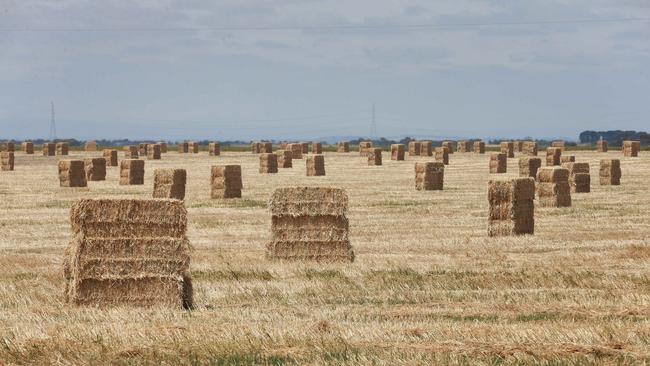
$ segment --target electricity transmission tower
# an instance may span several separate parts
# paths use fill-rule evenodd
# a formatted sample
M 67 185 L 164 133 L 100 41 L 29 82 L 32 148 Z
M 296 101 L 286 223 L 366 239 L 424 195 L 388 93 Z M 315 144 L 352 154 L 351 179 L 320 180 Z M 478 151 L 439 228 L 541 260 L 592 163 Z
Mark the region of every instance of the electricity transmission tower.
M 52 141 L 56 140 L 56 132 L 55 115 L 54 104 L 52 100 L 51 103 L 51 113 L 50 128 L 49 137 L 50 141 Z

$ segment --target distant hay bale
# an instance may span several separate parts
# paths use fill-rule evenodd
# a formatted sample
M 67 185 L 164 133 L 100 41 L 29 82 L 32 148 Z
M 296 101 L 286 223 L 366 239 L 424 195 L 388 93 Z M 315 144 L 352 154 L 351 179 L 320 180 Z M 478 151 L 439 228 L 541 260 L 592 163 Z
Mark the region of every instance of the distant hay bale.
M 569 183 L 569 171 L 565 168 L 554 166 L 543 167 L 538 170 L 537 177 L 538 184 L 537 187 L 537 194 L 540 207 L 571 207 L 571 189 Z
M 287 150 L 291 151 L 292 155 L 292 159 L 302 159 L 302 146 L 297 143 L 287 144 Z
M 625 157 L 637 157 L 640 150 L 640 141 L 623 141 L 623 153 Z
M 277 155 L 273 153 L 262 153 L 260 156 L 259 169 L 259 173 L 278 173 L 278 166 Z
M 372 142 L 368 141 L 364 141 L 359 143 L 359 150 L 360 156 L 365 157 L 369 156 L 368 155 L 369 150 L 373 148 Z
M 10 141 L 3 143 L 2 147 L 2 151 L 9 152 L 15 152 L 15 143 Z
M 280 168 L 292 168 L 292 152 L 288 150 L 277 150 L 276 152 L 278 164 L 279 169 Z
M 243 188 L 241 165 L 222 165 L 220 166 L 212 166 L 211 175 L 211 198 L 215 199 L 218 198 L 241 198 L 241 192 Z
M 391 147 L 391 160 L 402 161 L 405 159 L 405 145 L 403 144 L 392 144 Z
M 475 141 L 473 145 L 473 149 L 474 153 L 481 154 L 485 154 L 485 142 L 481 141 Z
M 490 155 L 489 168 L 489 172 L 493 174 L 496 173 L 500 174 L 507 172 L 507 153 L 492 153 Z
M 435 161 L 443 163 L 445 165 L 449 165 L 449 150 L 448 148 L 443 146 L 444 147 L 439 147 L 435 149 Z
M 135 159 L 139 158 L 139 148 L 136 146 L 125 146 L 124 149 L 124 155 L 126 159 Z
M 273 151 L 272 142 L 261 142 L 260 145 L 260 153 L 272 153 Z
M 83 160 L 60 160 L 58 163 L 58 171 L 59 175 L 60 187 L 87 187 L 87 182 L 85 170 L 85 164 Z
M 557 166 L 561 165 L 561 161 L 562 149 L 559 147 L 548 147 L 546 151 L 546 166 Z
M 600 168 L 599 173 L 600 181 L 600 185 L 620 185 L 620 181 L 622 174 L 620 163 L 620 159 L 602 159 L 600 162 Z
M 56 143 L 56 155 L 60 155 L 64 156 L 69 154 L 69 144 L 66 142 L 60 142 Z
M 188 148 L 190 153 L 198 154 L 199 152 L 199 146 L 198 142 L 190 141 L 192 142 L 188 142 Z
M 507 158 L 514 158 L 514 142 L 510 141 L 504 141 L 500 143 L 500 152 L 506 154 Z
M 189 153 L 190 151 L 190 146 L 188 142 L 183 142 L 177 145 L 177 149 L 178 153 Z
M 106 160 L 106 166 L 118 166 L 118 150 L 114 149 L 104 149 L 103 152 L 103 156 Z
M 523 152 L 523 149 L 524 141 L 516 140 L 518 141 L 514 141 L 514 148 L 516 152 Z
M 371 148 L 373 149 L 369 149 L 367 158 L 369 167 L 370 166 L 381 166 L 382 164 L 382 149 L 380 148 Z
M 84 160 L 85 168 L 84 166 L 87 181 L 101 181 L 105 180 L 106 176 L 106 158 L 87 158 Z
M 285 141 L 283 141 L 282 143 L 281 141 L 280 148 L 282 150 L 286 150 L 288 145 L 289 144 Z
M 603 153 L 608 152 L 608 142 L 605 140 L 598 140 L 596 146 L 597 152 L 601 152 Z
M 262 143 L 258 141 L 251 143 L 251 152 L 254 154 L 258 154 L 262 152 Z
M 551 146 L 552 147 L 560 148 L 563 153 L 565 146 L 565 141 L 559 140 L 555 140 L 557 141 L 552 141 Z
M 451 141 L 443 141 L 441 147 L 446 147 L 448 151 L 448 154 L 452 154 L 457 150 L 456 143 L 457 142 Z
M 534 235 L 534 209 L 535 187 L 535 180 L 529 177 L 527 178 L 519 178 L 507 180 L 490 180 L 488 183 L 488 198 L 489 204 L 488 227 L 488 236 L 492 237 L 501 236 Z
M 458 142 L 457 151 L 457 152 L 462 153 L 467 153 L 472 151 L 472 145 L 470 141 L 463 140 Z
M 22 146 L 22 151 L 26 154 L 34 154 L 34 146 L 33 142 L 29 141 L 26 141 L 22 143 L 21 148 Z
M 590 167 L 588 163 L 565 162 L 561 166 L 569 171 L 569 183 L 572 193 L 590 193 L 590 185 L 591 181 L 590 176 Z
M 138 150 L 139 156 L 143 157 L 147 157 L 148 156 L 149 148 L 149 144 L 147 143 L 140 143 L 138 147 Z
M 305 142 L 301 142 L 300 145 L 302 149 L 302 154 L 308 154 L 309 152 L 309 143 Z
M 160 146 L 160 149 L 161 153 L 167 153 L 167 151 L 168 147 L 167 142 L 161 141 L 156 144 Z
M 209 154 L 211 156 L 220 156 L 220 143 L 218 142 L 210 142 L 208 146 Z
M 306 164 L 306 176 L 325 176 L 325 170 L 324 155 L 311 155 L 307 157 Z
M 536 179 L 538 169 L 541 167 L 542 163 L 541 158 L 529 157 L 521 157 L 519 160 L 519 173 L 520 177 L 530 177 Z
M 440 162 L 417 162 L 415 165 L 415 186 L 416 190 L 443 190 L 444 178 L 444 164 Z
M 419 156 L 421 151 L 421 142 L 419 141 L 410 141 L 408 144 L 408 148 L 409 156 Z
M 56 144 L 54 143 L 43 143 L 42 148 L 42 152 L 43 156 L 55 156 L 56 154 Z
M 575 162 L 575 156 L 568 156 L 562 155 L 560 160 L 561 162 L 561 164 L 572 162 Z
M 156 199 L 82 199 L 72 205 L 70 215 L 73 237 L 66 250 L 63 263 L 65 287 L 64 295 L 66 302 L 76 305 L 107 306 L 118 305 L 141 306 L 162 306 L 174 308 L 192 308 L 192 287 L 189 269 L 189 242 L 186 236 L 187 213 L 181 201 Z
M 86 142 L 84 147 L 86 152 L 96 152 L 98 147 L 97 146 L 97 142 L 93 140 L 94 141 L 88 141 Z
M 154 181 L 152 197 L 155 198 L 163 198 L 184 200 L 185 196 L 186 178 L 187 177 L 185 169 L 155 169 L 154 174 Z
M 3 171 L 13 171 L 14 169 L 14 165 L 15 161 L 14 152 L 6 151 L 2 151 L 4 152 L 0 152 L 0 169 Z
M 428 141 L 426 140 L 424 141 L 420 141 L 420 156 L 424 156 L 428 157 L 433 155 L 433 150 L 432 141 Z
M 538 154 L 538 146 L 537 142 L 533 141 L 527 141 L 523 142 L 522 152 L 526 155 L 531 156 L 537 156 Z
M 337 152 L 340 153 L 350 153 L 349 142 L 345 141 L 340 141 L 342 142 L 338 142 L 337 147 Z
M 157 144 L 147 145 L 147 156 L 148 160 L 160 160 L 161 158 L 161 152 L 160 145 Z
M 266 255 L 268 259 L 297 260 L 312 260 L 324 262 L 346 261 L 351 263 L 354 259 L 354 252 L 349 240 L 349 223 L 347 218 L 348 198 L 344 190 L 335 188 L 299 187 L 276 189 L 270 199 L 269 206 L 272 217 L 271 240 L 266 246 Z
M 311 146 L 312 146 L 312 154 L 322 154 L 322 143 L 318 142 L 313 142 Z
M 120 178 L 119 185 L 140 185 L 144 184 L 144 168 L 145 164 L 144 160 L 134 159 L 125 159 L 120 162 Z

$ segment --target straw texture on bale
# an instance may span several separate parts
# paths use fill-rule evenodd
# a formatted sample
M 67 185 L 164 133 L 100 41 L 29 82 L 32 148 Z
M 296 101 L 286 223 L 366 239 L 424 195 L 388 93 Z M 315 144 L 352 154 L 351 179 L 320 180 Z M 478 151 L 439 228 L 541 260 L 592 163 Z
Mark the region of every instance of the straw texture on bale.
M 417 162 L 415 165 L 415 186 L 416 190 L 443 190 L 444 180 L 444 164 L 440 162 Z
M 373 148 L 368 151 L 367 161 L 369 166 L 378 166 L 382 165 L 382 149 L 380 148 Z
M 25 142 L 23 142 L 21 146 L 22 147 L 22 151 L 26 154 L 34 154 L 34 146 L 33 142 L 27 141 Z
M 220 166 L 212 166 L 211 175 L 211 198 L 240 198 L 243 187 L 242 178 L 242 171 L 240 165 L 222 165 Z
M 620 163 L 620 159 L 604 159 L 600 161 L 600 168 L 599 173 L 600 181 L 600 185 L 620 185 L 620 181 L 622 174 Z
M 161 152 L 160 145 L 156 144 L 152 144 L 147 146 L 147 156 L 148 160 L 160 160 L 161 158 Z
M 136 146 L 125 146 L 124 149 L 124 155 L 126 159 L 135 159 L 139 158 L 139 148 Z
M 520 177 L 530 177 L 536 179 L 538 169 L 541 167 L 542 163 L 541 158 L 529 157 L 521 157 L 519 160 L 519 173 Z
M 70 214 L 73 237 L 66 250 L 63 263 L 65 287 L 64 295 L 66 302 L 77 305 L 108 306 L 117 305 L 140 306 L 163 306 L 175 308 L 192 308 L 192 289 L 190 271 L 189 241 L 186 236 L 187 213 L 181 201 L 175 200 L 83 199 L 74 203 Z
M 118 166 L 118 151 L 115 149 L 104 149 L 103 152 L 103 156 L 106 160 L 106 166 Z
M 303 154 L 308 154 L 309 150 L 309 143 L 305 142 L 301 142 L 300 145 L 301 145 L 302 153 Z
M 318 142 L 313 142 L 311 146 L 312 146 L 312 153 L 315 154 L 322 154 L 322 143 Z
M 435 149 L 435 161 L 437 162 L 441 162 L 445 165 L 449 165 L 449 149 L 446 147 L 439 147 Z
M 54 143 L 43 143 L 42 148 L 42 152 L 43 156 L 55 156 L 56 152 L 56 144 Z
M 85 144 L 85 151 L 88 152 L 96 152 L 97 150 L 97 145 L 96 141 L 87 141 Z
M 543 167 L 538 170 L 537 179 L 537 194 L 540 207 L 571 207 L 571 189 L 569 183 L 569 171 L 565 168 L 554 166 L 552 167 Z
M 85 164 L 85 172 L 87 181 L 102 181 L 106 179 L 106 158 L 86 158 L 84 162 Z
M 209 154 L 211 156 L 220 156 L 220 143 L 218 142 L 210 142 L 208 146 Z
M 514 158 L 514 142 L 510 141 L 504 141 L 500 143 L 500 149 L 501 153 L 507 154 L 507 158 Z
M 424 156 L 428 157 L 433 155 L 433 146 L 432 141 L 426 141 L 426 140 L 420 142 L 420 156 Z
M 561 157 L 561 164 L 572 162 L 575 162 L 575 156 L 568 156 L 564 155 L 562 156 Z
M 251 143 L 251 153 L 256 154 L 257 154 L 261 153 L 262 149 L 261 142 L 257 141 Z
M 392 144 L 391 147 L 391 160 L 402 161 L 405 159 L 405 145 L 403 144 Z
M 489 170 L 490 173 L 507 173 L 507 153 L 490 153 Z
M 537 142 L 531 141 L 524 141 L 523 144 L 522 151 L 525 155 L 532 156 L 537 156 L 538 154 L 538 146 Z
M 272 143 L 270 142 L 262 142 L 260 146 L 260 153 L 272 153 L 273 151 Z
M 149 144 L 147 143 L 140 143 L 138 147 L 138 150 L 139 156 L 146 157 L 148 157 L 149 148 Z
M 365 157 L 367 157 L 370 149 L 372 149 L 372 142 L 368 141 L 364 141 L 359 143 L 359 150 L 360 156 Z
M 517 140 L 519 141 L 514 141 L 514 147 L 516 152 L 523 152 L 523 149 L 524 141 L 521 141 Z
M 14 165 L 15 161 L 14 152 L 10 151 L 2 151 L 4 152 L 0 152 L 0 169 L 3 171 L 13 171 L 14 169 Z
M 2 144 L 2 151 L 9 152 L 15 152 L 15 143 L 10 141 Z
M 199 152 L 199 146 L 198 142 L 191 141 L 193 142 L 188 142 L 188 148 L 190 153 L 198 154 Z
M 472 145 L 470 141 L 463 140 L 458 142 L 457 151 L 457 152 L 462 153 L 467 153 L 472 151 Z
M 297 143 L 287 144 L 287 150 L 291 151 L 292 155 L 292 159 L 302 159 L 302 146 Z
M 259 173 L 278 173 L 278 166 L 277 155 L 273 153 L 262 153 L 260 156 L 259 169 Z
M 345 141 L 340 141 L 342 142 L 338 142 L 337 148 L 337 152 L 340 153 L 350 153 L 349 142 Z
M 184 200 L 185 196 L 186 179 L 187 175 L 185 169 L 156 169 L 154 172 L 154 183 L 152 197 L 155 198 L 163 198 Z
M 179 144 L 178 143 L 177 149 L 178 153 L 189 153 L 190 151 L 190 144 L 187 142 L 183 142 Z
M 60 185 L 62 187 L 87 187 L 87 182 L 85 170 L 85 164 L 83 160 L 60 160 L 58 163 L 58 169 Z
M 325 170 L 324 155 L 312 155 L 307 157 L 306 162 L 306 176 L 325 176 Z
M 160 146 L 160 149 L 161 153 L 167 153 L 168 146 L 166 142 L 162 141 L 157 143 L 156 144 Z
M 475 141 L 473 144 L 473 149 L 474 153 L 480 154 L 484 154 L 485 152 L 485 142 L 481 141 Z
M 266 254 L 268 259 L 297 260 L 312 260 L 324 262 L 332 262 L 341 261 L 352 262 L 354 258 L 354 252 L 349 240 L 349 223 L 347 217 L 348 197 L 343 189 L 333 188 L 295 187 L 276 189 L 270 199 L 269 206 L 272 218 L 271 234 L 272 238 L 266 247 Z
M 562 149 L 559 147 L 548 147 L 546 151 L 546 166 L 557 166 L 561 165 L 561 161 Z
M 60 142 L 56 143 L 56 155 L 69 155 L 69 144 L 66 142 Z
M 637 157 L 640 150 L 640 141 L 623 141 L 623 153 L 625 157 Z
M 535 182 L 533 178 L 519 178 L 508 180 L 490 180 L 488 183 L 488 199 L 489 203 L 488 224 L 488 236 L 514 236 L 519 235 L 534 234 L 534 212 Z
M 120 162 L 120 178 L 119 185 L 140 185 L 144 184 L 144 168 L 145 164 L 144 160 L 134 159 L 125 159 Z
M 590 167 L 588 163 L 565 162 L 561 166 L 569 171 L 569 182 L 571 189 L 571 193 L 589 193 L 591 181 L 590 176 Z
M 608 152 L 608 142 L 605 140 L 599 140 L 598 142 L 597 140 L 596 146 L 597 152 Z
M 419 156 L 421 151 L 421 142 L 417 141 L 410 141 L 408 144 L 408 148 L 409 156 Z
M 457 143 L 454 141 L 443 141 L 441 145 L 441 147 L 446 147 L 448 151 L 449 154 L 453 154 L 457 149 Z
M 277 150 L 276 152 L 278 164 L 279 169 L 280 168 L 292 168 L 292 152 L 288 150 Z

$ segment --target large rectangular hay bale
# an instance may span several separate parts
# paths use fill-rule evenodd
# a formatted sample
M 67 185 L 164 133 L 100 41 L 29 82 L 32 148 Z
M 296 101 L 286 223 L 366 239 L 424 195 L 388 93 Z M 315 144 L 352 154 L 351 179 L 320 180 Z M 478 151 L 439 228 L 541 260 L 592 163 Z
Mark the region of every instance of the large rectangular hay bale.
M 12 171 L 14 170 L 15 160 L 14 152 L 10 151 L 2 151 L 4 152 L 0 152 L 0 169 L 3 171 Z
M 278 164 L 279 169 L 280 168 L 292 168 L 292 152 L 288 150 L 277 150 L 276 152 Z
M 147 146 L 147 156 L 148 160 L 160 160 L 161 158 L 161 152 L 160 145 L 156 144 L 151 144 Z
M 640 150 L 640 141 L 623 141 L 623 153 L 625 157 L 637 157 Z
M 241 198 L 241 192 L 243 188 L 241 165 L 221 165 L 219 166 L 212 166 L 211 171 L 211 198 Z
M 437 162 L 441 162 L 445 165 L 449 165 L 449 150 L 448 148 L 443 146 L 444 147 L 439 147 L 435 149 L 435 161 Z
M 485 152 L 485 142 L 481 141 L 475 141 L 473 144 L 473 149 L 474 153 L 480 154 L 484 154 Z
M 124 149 L 124 157 L 127 159 L 138 159 L 139 157 L 139 147 L 137 146 L 125 146 Z
M 359 143 L 359 150 L 360 156 L 365 157 L 367 157 L 370 149 L 372 149 L 373 146 L 371 141 L 363 141 Z
M 444 180 L 444 164 L 441 162 L 417 162 L 415 165 L 415 186 L 416 190 L 443 190 Z
M 306 164 L 306 176 L 325 176 L 325 170 L 324 155 L 311 155 L 307 157 Z
M 493 174 L 497 173 L 499 174 L 507 172 L 507 159 L 508 155 L 505 153 L 492 153 L 490 155 L 489 168 L 489 172 Z
M 300 144 L 302 149 L 302 154 L 308 154 L 309 152 L 309 143 L 305 142 L 301 142 Z
M 43 143 L 42 148 L 42 152 L 43 156 L 55 156 L 56 154 L 56 144 L 54 143 Z
M 566 162 L 562 164 L 562 167 L 567 169 L 569 172 L 569 182 L 571 189 L 572 193 L 590 193 L 590 185 L 591 181 L 590 176 L 590 168 L 589 163 Z
M 139 156 L 143 157 L 147 157 L 148 156 L 149 148 L 149 144 L 147 143 L 139 143 L 138 148 L 138 150 Z
M 177 152 L 180 153 L 189 153 L 190 151 L 190 146 L 189 142 L 183 142 L 177 145 Z
M 8 141 L 4 143 L 3 142 L 1 151 L 10 152 L 15 152 L 15 143 L 10 141 Z
M 537 179 L 538 182 L 537 189 L 538 202 L 541 207 L 571 207 L 571 190 L 569 182 L 569 171 L 565 168 L 554 166 L 550 167 L 543 167 L 538 170 Z
M 521 157 L 519 160 L 519 173 L 520 177 L 530 177 L 536 179 L 538 169 L 541 167 L 542 163 L 541 158 L 531 157 Z
M 60 187 L 87 187 L 87 182 L 85 170 L 85 164 L 83 160 L 60 160 L 58 163 L 58 170 L 60 185 Z
M 350 142 L 344 141 L 340 141 L 337 145 L 337 152 L 340 153 L 348 153 L 350 152 L 349 143 Z
M 86 142 L 84 147 L 86 152 L 96 152 L 98 147 L 97 146 L 97 142 L 93 140 L 94 141 L 88 141 Z
M 523 144 L 522 151 L 525 155 L 532 156 L 537 156 L 538 154 L 538 143 L 534 141 L 524 141 Z
M 84 166 L 87 181 L 101 181 L 105 180 L 106 176 L 106 158 L 87 158 L 84 160 L 85 168 Z
M 322 143 L 320 142 L 312 142 L 312 154 L 322 154 Z
M 144 185 L 144 168 L 145 164 L 144 160 L 134 159 L 125 159 L 120 162 L 120 178 L 119 185 Z
M 443 141 L 441 147 L 446 147 L 448 151 L 448 154 L 453 154 L 457 149 L 457 145 L 455 141 Z
M 256 154 L 257 154 L 261 153 L 262 149 L 262 143 L 258 141 L 256 141 L 251 143 L 251 153 Z
M 514 147 L 516 152 L 523 152 L 523 149 L 524 141 L 518 140 L 516 141 L 514 141 Z
M 562 148 L 558 147 L 548 147 L 546 151 L 546 166 L 557 166 L 561 165 L 561 162 Z
M 598 140 L 596 144 L 596 148 L 597 152 L 601 152 L 603 153 L 608 152 L 608 142 L 605 140 Z
M 220 143 L 218 142 L 210 142 L 208 146 L 209 154 L 211 156 L 220 156 Z
M 467 153 L 472 151 L 472 146 L 471 142 L 466 140 L 458 141 L 457 152 L 462 153 Z
M 272 153 L 261 153 L 260 156 L 259 169 L 259 173 L 278 173 L 278 166 L 277 155 Z
M 620 185 L 620 181 L 622 174 L 620 163 L 620 159 L 602 159 L 600 162 L 599 179 L 600 177 L 600 185 Z
M 198 142 L 190 141 L 192 142 L 188 142 L 188 145 L 189 153 L 198 154 L 199 152 L 199 144 Z
M 297 143 L 287 144 L 287 150 L 291 151 L 292 155 L 292 159 L 302 159 L 302 146 Z
M 408 148 L 409 156 L 419 156 L 421 151 L 421 142 L 419 141 L 410 141 L 408 144 Z
M 103 152 L 103 156 L 106 160 L 106 166 L 118 166 L 118 151 L 115 149 L 104 149 Z
M 380 148 L 373 148 L 368 151 L 367 161 L 369 166 L 381 166 L 382 164 L 382 149 Z
M 424 156 L 428 157 L 433 155 L 433 146 L 432 141 L 424 140 L 426 141 L 420 141 L 420 156 Z
M 156 169 L 154 172 L 154 183 L 152 197 L 155 198 L 163 198 L 184 200 L 186 184 L 187 174 L 185 169 Z
M 34 154 L 34 146 L 33 142 L 29 141 L 26 141 L 21 144 L 22 150 L 25 154 Z
M 61 155 L 66 156 L 64 155 L 69 155 L 69 144 L 66 142 L 59 142 L 57 143 L 56 144 L 56 155 Z
M 405 145 L 403 144 L 392 144 L 391 147 L 391 160 L 399 161 L 403 161 L 405 158 Z
M 508 180 L 490 180 L 488 183 L 488 200 L 489 204 L 488 225 L 488 236 L 512 236 L 519 235 L 534 234 L 534 211 L 535 183 L 534 179 L 528 177 Z
M 160 150 L 162 154 L 167 153 L 168 147 L 167 142 L 162 141 L 155 143 L 160 146 Z
M 507 156 L 507 158 L 514 158 L 514 142 L 510 141 L 504 141 L 500 143 L 500 149 L 501 153 L 505 153 Z
M 555 140 L 557 141 L 552 141 L 551 146 L 551 147 L 555 147 L 560 148 L 562 152 L 564 151 L 565 147 L 565 141 L 561 140 Z

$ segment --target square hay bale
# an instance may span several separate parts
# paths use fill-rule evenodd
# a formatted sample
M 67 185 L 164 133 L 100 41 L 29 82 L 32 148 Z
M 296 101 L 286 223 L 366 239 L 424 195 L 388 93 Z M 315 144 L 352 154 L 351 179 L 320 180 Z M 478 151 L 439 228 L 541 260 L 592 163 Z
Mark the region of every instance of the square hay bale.
M 308 154 L 309 152 L 309 143 L 305 142 L 301 142 L 300 144 L 302 149 L 302 154 Z
M 559 140 L 555 140 L 557 141 L 552 141 L 551 146 L 552 147 L 560 148 L 563 153 L 565 146 L 565 141 Z
M 220 156 L 220 143 L 218 142 L 210 142 L 208 146 L 209 154 L 211 156 Z
M 340 153 L 350 153 L 349 142 L 345 141 L 340 141 L 342 142 L 338 142 L 337 147 L 337 152 Z
M 546 151 L 546 166 L 557 166 L 561 165 L 561 159 L 562 149 L 558 147 L 548 147 Z
M 312 153 L 315 154 L 322 154 L 322 143 L 318 142 L 313 142 L 312 145 Z
M 354 252 L 349 240 L 349 223 L 347 218 L 348 198 L 346 192 L 340 188 L 294 187 L 276 189 L 270 199 L 269 206 L 272 218 L 271 233 L 271 240 L 266 246 L 266 255 L 268 259 L 293 260 L 311 260 L 323 262 L 335 262 L 339 261 L 352 262 L 354 258 Z
M 177 149 L 178 153 L 189 153 L 190 151 L 190 144 L 187 142 L 183 142 L 179 144 L 178 143 Z
M 120 178 L 119 185 L 144 185 L 144 168 L 145 164 L 144 160 L 134 159 L 125 159 L 120 162 Z
M 2 147 L 2 151 L 9 152 L 15 152 L 15 143 L 13 142 L 5 142 Z
M 640 141 L 623 141 L 623 153 L 625 157 L 637 157 L 640 150 Z
M 443 190 L 444 178 L 444 164 L 440 162 L 417 162 L 415 165 L 415 186 L 416 190 Z
M 505 153 L 507 156 L 507 158 L 514 158 L 514 142 L 510 141 L 504 141 L 500 143 L 500 149 L 501 153 Z
M 59 142 L 57 143 L 56 144 L 56 155 L 68 155 L 69 153 L 69 144 L 66 142 Z
M 514 148 L 516 152 L 523 152 L 523 147 L 524 141 L 521 141 L 517 140 L 519 141 L 514 141 Z
M 85 168 L 84 166 L 87 181 L 104 181 L 106 177 L 106 158 L 87 158 L 84 160 Z
M 161 152 L 160 145 L 156 144 L 152 144 L 147 146 L 147 156 L 148 160 L 160 160 L 161 158 Z
M 620 159 L 604 159 L 600 161 L 600 168 L 599 173 L 600 181 L 600 185 L 620 185 L 620 181 L 622 174 L 620 163 Z
M 488 183 L 488 200 L 489 204 L 488 225 L 488 236 L 492 237 L 501 236 L 534 235 L 534 213 L 535 181 L 533 178 L 527 177 L 507 180 L 490 180 Z
M 34 154 L 34 146 L 33 142 L 29 141 L 26 141 L 22 143 L 21 148 L 22 146 L 22 151 L 26 154 Z
M 596 146 L 597 152 L 604 152 L 602 153 L 608 152 L 608 142 L 604 140 L 598 140 Z
M 445 165 L 449 165 L 449 150 L 448 148 L 443 146 L 444 147 L 439 147 L 435 149 L 435 161 L 443 163 Z
M 162 141 L 155 143 L 160 146 L 160 149 L 161 153 L 167 153 L 168 147 L 167 142 Z
M 409 156 L 419 156 L 421 151 L 421 142 L 419 141 L 410 141 L 408 144 L 408 148 Z
M 211 173 L 211 198 L 215 199 L 218 198 L 241 198 L 241 192 L 243 188 L 241 165 L 222 165 L 220 166 L 212 166 Z
M 463 140 L 458 142 L 457 151 L 457 152 L 462 153 L 467 153 L 472 151 L 472 145 L 470 141 Z
M 373 147 L 372 142 L 368 141 L 364 141 L 359 143 L 359 150 L 360 156 L 365 157 L 367 157 L 370 149 Z
M 272 153 L 261 153 L 260 158 L 259 173 L 278 173 L 278 166 L 277 155 Z
M 279 168 L 292 168 L 292 152 L 288 150 L 277 150 L 276 152 L 278 164 Z
M 257 141 L 258 142 L 252 142 L 251 145 L 251 153 L 256 154 L 257 154 L 261 153 L 262 149 L 261 142 Z
M 537 187 L 537 194 L 540 207 L 571 207 L 571 190 L 569 182 L 569 171 L 565 168 L 554 166 L 549 167 L 543 167 L 538 170 L 537 177 L 538 184 Z
M 562 157 L 561 155 L 561 165 L 565 163 L 574 162 L 575 162 L 575 156 L 567 156 L 563 155 Z
M 403 144 L 392 144 L 391 147 L 391 160 L 402 161 L 405 159 L 405 145 Z
M 43 143 L 42 148 L 42 152 L 43 156 L 55 156 L 56 152 L 56 144 L 54 143 Z
M 192 142 L 188 142 L 188 148 L 190 153 L 197 154 L 199 153 L 199 146 L 198 142 L 190 141 Z
M 103 156 L 106 160 L 106 166 L 118 166 L 118 150 L 114 149 L 104 149 L 103 152 Z
M 187 173 L 185 169 L 156 169 L 154 172 L 154 183 L 152 197 L 155 198 L 163 198 L 184 200 L 185 196 L 185 190 Z
M 421 141 L 420 144 L 420 156 L 432 156 L 433 154 L 433 150 L 432 141 Z
M 138 146 L 138 150 L 139 156 L 145 157 L 148 156 L 149 146 L 149 144 L 147 143 L 140 143 Z
M 58 171 L 59 175 L 60 187 L 87 187 L 87 182 L 85 170 L 85 164 L 83 160 L 60 160 L 58 163 Z
M 15 161 L 14 152 L 6 151 L 2 151 L 4 152 L 0 152 L 0 169 L 3 171 L 13 171 L 14 169 L 14 163 Z
M 532 156 L 537 156 L 538 154 L 538 146 L 537 142 L 533 141 L 527 141 L 523 142 L 523 152 L 525 155 Z
M 507 153 L 490 153 L 489 170 L 490 173 L 507 173 Z
M 306 176 L 325 176 L 325 170 L 324 155 L 312 155 L 307 157 L 306 164 Z
M 443 141 L 441 147 L 446 147 L 447 149 L 449 154 L 453 154 L 457 149 L 456 142 L 454 141 Z
M 126 159 L 135 159 L 139 158 L 139 148 L 136 146 L 125 146 L 124 149 L 124 155 Z
M 538 169 L 541 167 L 542 163 L 541 158 L 529 157 L 521 157 L 519 160 L 519 173 L 520 177 L 530 177 L 536 179 Z
M 588 163 L 565 162 L 561 166 L 569 171 L 569 182 L 572 193 L 589 193 L 591 180 L 590 179 L 590 167 Z
M 271 153 L 273 152 L 272 143 L 270 142 L 260 142 L 259 145 L 259 149 L 260 153 Z
M 473 147 L 474 153 L 481 154 L 485 154 L 485 142 L 481 141 L 475 141 L 473 145 Z
M 292 154 L 292 159 L 302 159 L 302 146 L 299 144 L 297 143 L 287 144 L 287 148 Z
M 189 270 L 189 242 L 186 236 L 187 214 L 182 201 L 161 199 L 82 199 L 72 205 L 70 217 L 73 234 L 72 239 L 66 249 L 63 264 L 66 302 L 76 305 L 107 306 L 117 305 L 140 306 L 162 306 L 176 308 L 192 308 L 192 288 Z
M 373 148 L 368 151 L 367 161 L 368 159 L 368 165 L 371 166 L 378 166 L 382 165 L 382 149 L 380 148 Z
M 96 152 L 98 147 L 96 141 L 92 140 L 94 141 L 88 141 L 86 142 L 84 147 L 86 152 Z

